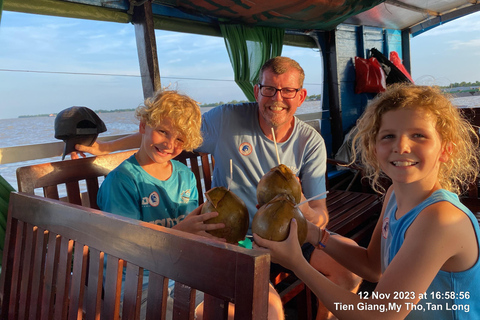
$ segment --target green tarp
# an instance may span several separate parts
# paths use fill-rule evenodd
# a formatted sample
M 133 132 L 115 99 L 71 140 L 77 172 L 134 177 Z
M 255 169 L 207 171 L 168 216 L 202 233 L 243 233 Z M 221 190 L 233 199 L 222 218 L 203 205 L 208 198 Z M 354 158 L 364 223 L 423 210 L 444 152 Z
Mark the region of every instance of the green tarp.
M 282 51 L 283 41 L 285 30 L 280 28 L 258 27 L 248 27 L 241 25 L 220 24 L 222 34 L 224 37 L 226 46 L 234 72 L 235 81 L 244 93 L 249 101 L 255 101 L 253 87 L 257 82 L 260 69 L 267 60 L 273 57 L 280 56 Z

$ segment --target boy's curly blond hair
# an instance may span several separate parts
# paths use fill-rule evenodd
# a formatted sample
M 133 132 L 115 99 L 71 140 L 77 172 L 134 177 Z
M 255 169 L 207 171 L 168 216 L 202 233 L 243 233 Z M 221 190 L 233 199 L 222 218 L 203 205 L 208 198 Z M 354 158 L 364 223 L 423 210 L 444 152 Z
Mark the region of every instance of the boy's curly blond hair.
M 203 141 L 200 129 L 201 127 L 201 114 L 198 102 L 189 97 L 174 90 L 165 90 L 160 90 L 151 98 L 146 99 L 143 106 L 138 107 L 136 110 L 136 118 L 154 128 L 158 126 L 162 119 L 169 118 L 184 140 L 183 149 L 187 151 L 191 151 L 201 145 Z
M 375 155 L 375 147 L 377 135 L 381 124 L 382 115 L 389 111 L 411 108 L 420 109 L 433 116 L 436 120 L 436 129 L 441 138 L 443 146 L 451 146 L 451 151 L 447 161 L 441 163 L 438 178 L 442 188 L 460 194 L 467 189 L 469 184 L 476 180 L 479 168 L 478 153 L 478 139 L 477 132 L 468 121 L 464 119 L 459 109 L 452 104 L 449 98 L 436 87 L 422 86 L 407 84 L 393 84 L 383 93 L 374 99 L 357 122 L 357 131 L 352 144 L 352 155 L 359 156 L 366 169 L 366 175 L 369 179 L 373 189 L 381 193 L 385 192 L 380 179 L 385 176 L 381 171 L 380 167 Z

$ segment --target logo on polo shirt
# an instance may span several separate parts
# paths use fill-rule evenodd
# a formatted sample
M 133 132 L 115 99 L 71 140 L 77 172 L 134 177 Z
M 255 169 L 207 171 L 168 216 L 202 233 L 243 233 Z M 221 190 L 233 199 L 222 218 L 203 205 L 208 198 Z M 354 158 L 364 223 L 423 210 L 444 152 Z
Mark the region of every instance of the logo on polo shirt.
M 243 142 L 239 147 L 239 151 L 242 155 L 247 156 L 251 154 L 253 149 L 251 144 L 247 142 Z

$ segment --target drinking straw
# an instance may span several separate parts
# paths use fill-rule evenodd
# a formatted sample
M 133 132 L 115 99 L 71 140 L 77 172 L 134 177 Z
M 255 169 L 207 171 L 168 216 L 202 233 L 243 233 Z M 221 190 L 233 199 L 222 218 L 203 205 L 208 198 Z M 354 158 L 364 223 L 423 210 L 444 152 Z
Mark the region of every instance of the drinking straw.
M 273 127 L 272 126 L 271 131 L 272 131 L 273 139 L 275 147 L 277 159 L 278 165 L 280 165 L 280 163 L 281 165 L 278 151 L 277 142 L 276 144 L 276 139 Z
M 321 196 L 329 193 L 329 191 L 325 191 L 327 192 L 324 192 L 303 201 L 296 205 L 295 207 L 298 207 L 303 204 L 308 202 Z
M 228 183 L 228 190 L 230 190 L 231 183 L 233 180 L 233 168 L 232 159 L 230 159 L 230 179 Z

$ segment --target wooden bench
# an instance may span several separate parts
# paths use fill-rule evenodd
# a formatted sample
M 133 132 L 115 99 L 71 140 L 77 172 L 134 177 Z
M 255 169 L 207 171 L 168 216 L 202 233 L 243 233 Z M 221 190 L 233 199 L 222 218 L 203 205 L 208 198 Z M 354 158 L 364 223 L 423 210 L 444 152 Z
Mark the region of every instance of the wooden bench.
M 58 186 L 66 182 L 68 197 L 68 202 L 96 208 L 96 197 L 101 178 L 136 151 L 128 151 L 120 153 L 82 159 L 62 161 L 19 168 L 16 174 L 20 190 L 34 195 L 34 188 L 43 188 L 45 197 L 58 199 Z M 330 190 L 327 199 L 327 206 L 330 216 L 330 221 L 328 226 L 330 230 L 349 237 L 362 244 L 368 244 L 370 237 L 381 209 L 381 201 L 378 195 L 359 192 L 352 192 L 340 190 Z M 310 293 L 304 284 L 292 275 L 283 273 L 279 275 L 273 275 L 272 281 L 278 290 L 283 303 L 286 304 L 295 297 L 299 305 L 298 310 L 300 314 L 299 318 L 308 319 L 312 318 L 311 312 Z M 204 153 L 190 152 L 184 152 L 175 159 L 190 167 L 197 179 L 197 187 L 199 191 L 199 204 L 204 202 L 203 192 L 211 188 L 212 175 L 214 166 L 214 160 L 212 156 Z M 79 182 L 85 179 L 88 174 L 87 189 L 86 196 L 82 197 Z
M 327 159 L 327 164 L 335 166 L 342 166 L 348 168 L 351 173 L 346 181 L 349 184 L 343 189 L 338 187 L 339 185 L 330 187 L 327 181 L 327 188 L 329 191 L 327 198 L 327 207 L 329 212 L 330 220 L 327 228 L 330 230 L 352 239 L 363 246 L 367 246 L 382 209 L 382 196 L 372 190 L 368 182 L 364 179 L 363 168 L 358 165 L 348 163 L 334 159 Z M 387 180 L 382 180 L 382 184 L 386 190 L 391 183 Z
M 235 303 L 235 319 L 267 319 L 268 284 L 270 256 L 259 250 L 249 250 L 186 233 L 51 199 L 19 193 L 11 193 L 4 256 L 0 279 L 0 319 L 119 319 L 120 309 L 120 288 L 122 281 L 122 267 L 126 261 L 126 273 L 122 314 L 123 319 L 139 319 L 143 269 L 150 270 L 149 287 L 145 319 L 165 319 L 168 279 L 176 280 L 173 303 L 173 319 L 193 319 L 195 303 L 195 288 L 205 293 L 204 319 L 226 319 L 226 307 L 229 301 Z M 103 267 L 105 255 L 108 255 L 106 274 Z M 101 284 L 105 275 L 105 285 Z
M 137 151 L 133 150 L 100 156 L 71 160 L 60 161 L 21 167 L 17 169 L 17 175 L 18 191 L 30 194 L 35 194 L 35 190 L 42 189 L 44 197 L 60 200 L 59 189 L 64 185 L 66 193 L 65 201 L 71 203 L 93 208 L 98 209 L 96 201 L 99 188 L 104 177 L 112 170 Z M 205 191 L 211 189 L 211 170 L 208 162 L 215 162 L 209 159 L 209 155 L 204 153 L 188 152 L 183 152 L 175 159 L 189 166 L 197 178 L 197 187 L 199 191 L 199 203 L 203 203 L 204 199 L 202 190 Z M 81 188 L 83 183 L 86 188 Z

